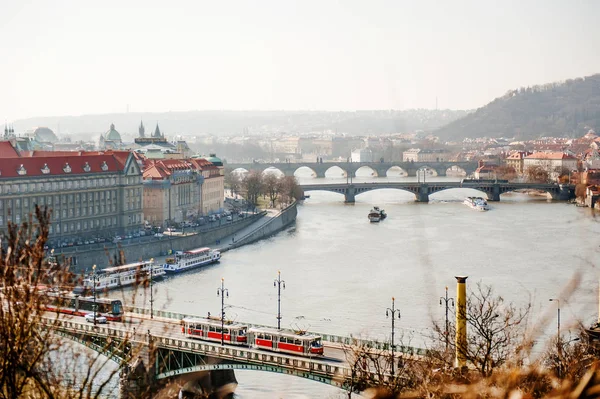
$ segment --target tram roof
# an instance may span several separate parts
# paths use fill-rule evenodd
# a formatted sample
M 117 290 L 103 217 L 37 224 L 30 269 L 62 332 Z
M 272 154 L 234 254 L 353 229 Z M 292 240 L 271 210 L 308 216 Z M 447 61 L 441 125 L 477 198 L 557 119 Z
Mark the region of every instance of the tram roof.
M 204 318 L 185 318 L 181 320 L 186 323 L 195 323 L 211 325 L 217 327 L 221 327 L 221 320 L 210 319 Z M 236 323 L 226 320 L 223 324 L 223 326 L 237 328 L 248 328 L 248 325 L 244 324 Z
M 274 328 L 268 328 L 252 327 L 247 331 L 254 333 L 259 333 L 259 332 L 288 337 L 292 338 L 307 339 L 314 339 L 321 338 L 321 336 L 316 334 L 306 332 L 302 333 L 297 333 L 293 331 L 285 330 L 278 330 Z

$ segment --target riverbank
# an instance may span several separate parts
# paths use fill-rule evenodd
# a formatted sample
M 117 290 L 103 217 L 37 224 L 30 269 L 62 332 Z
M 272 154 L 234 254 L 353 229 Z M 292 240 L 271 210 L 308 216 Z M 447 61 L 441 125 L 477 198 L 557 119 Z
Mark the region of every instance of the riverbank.
M 63 252 L 56 253 L 63 264 L 70 264 L 70 270 L 76 273 L 90 272 L 93 264 L 99 269 L 112 266 L 121 255 L 126 263 L 153 258 L 159 261 L 174 251 L 191 249 L 205 246 L 218 249 L 223 252 L 271 236 L 294 222 L 297 214 L 295 203 L 282 210 L 271 209 L 263 211 L 233 223 L 229 223 L 204 231 L 190 231 L 183 235 L 165 235 L 161 237 L 147 237 L 130 240 L 126 242 L 98 244 L 90 248 L 65 248 Z

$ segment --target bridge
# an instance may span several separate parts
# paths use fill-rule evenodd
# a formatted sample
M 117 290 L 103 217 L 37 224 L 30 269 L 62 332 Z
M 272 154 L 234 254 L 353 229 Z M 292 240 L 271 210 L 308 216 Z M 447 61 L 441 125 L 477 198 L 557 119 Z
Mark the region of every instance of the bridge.
M 129 307 L 126 316 L 126 322 L 94 325 L 86 322 L 80 317 L 48 315 L 42 318 L 42 325 L 62 337 L 80 343 L 105 356 L 119 365 L 121 369 L 121 397 L 141 397 L 148 388 L 164 393 L 153 398 L 177 396 L 180 387 L 190 387 L 198 384 L 209 392 L 215 392 L 237 386 L 233 370 L 253 370 L 280 373 L 308 379 L 335 386 L 347 390 L 353 390 L 353 373 L 346 359 L 347 347 L 354 345 L 384 351 L 391 349 L 388 343 L 320 333 L 325 349 L 324 357 L 302 357 L 250 348 L 245 346 L 234 346 L 186 338 L 181 332 L 180 321 L 184 318 L 198 318 L 199 316 L 171 312 Z M 397 345 L 394 351 L 413 356 L 421 356 L 427 353 L 425 349 Z M 243 323 L 251 327 L 268 327 L 259 325 Z
M 347 176 L 356 176 L 356 171 L 363 167 L 370 168 L 377 177 L 386 177 L 388 170 L 395 167 L 399 168 L 409 176 L 416 176 L 418 170 L 425 168 L 436 171 L 437 176 L 446 176 L 448 171 L 464 172 L 468 176 L 477 169 L 478 165 L 476 161 L 454 162 L 399 162 L 341 162 L 311 163 L 307 162 L 291 163 L 229 163 L 225 164 L 226 169 L 230 171 L 238 169 L 253 170 L 263 171 L 269 168 L 275 168 L 279 170 L 286 176 L 293 176 L 298 169 L 303 168 L 308 168 L 314 172 L 317 178 L 324 178 L 327 171 L 331 168 L 336 166 L 342 169 Z
M 468 188 L 481 191 L 486 194 L 489 201 L 500 201 L 500 195 L 509 192 L 528 190 L 537 190 L 546 192 L 550 194 L 554 200 L 568 200 L 574 197 L 574 185 L 562 184 L 522 183 L 473 182 L 382 182 L 362 183 L 300 184 L 304 192 L 315 191 L 328 191 L 338 193 L 344 195 L 346 203 L 354 203 L 356 195 L 366 192 L 379 189 L 397 189 L 407 191 L 413 193 L 416 198 L 416 202 L 429 202 L 429 195 L 445 190 L 460 188 Z

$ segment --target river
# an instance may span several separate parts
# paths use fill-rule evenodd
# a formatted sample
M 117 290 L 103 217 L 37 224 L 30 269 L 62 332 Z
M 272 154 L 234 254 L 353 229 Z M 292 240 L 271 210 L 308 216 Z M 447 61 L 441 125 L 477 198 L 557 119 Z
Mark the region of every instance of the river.
M 486 212 L 477 212 L 461 203 L 465 196 L 483 194 L 471 189 L 454 189 L 433 194 L 429 204 L 415 203 L 412 193 L 396 190 L 378 190 L 358 195 L 355 204 L 344 204 L 342 195 L 328 192 L 310 192 L 310 197 L 300 206 L 296 225 L 269 239 L 225 253 L 220 264 L 166 279 L 156 284 L 155 307 L 202 315 L 220 313 L 220 299 L 215 293 L 222 277 L 229 292 L 226 312 L 228 318 L 262 324 L 276 325 L 277 291 L 272 284 L 279 270 L 286 286 L 282 294 L 282 327 L 296 327 L 330 333 L 359 335 L 366 338 L 389 339 L 390 321 L 384 313 L 394 295 L 402 318 L 397 324 L 397 337 L 403 335 L 403 343 L 421 347 L 426 342 L 432 320 L 443 321 L 444 311 L 438 300 L 448 285 L 450 296 L 455 296 L 456 286 L 455 275 L 468 275 L 467 287 L 471 288 L 478 282 L 492 285 L 497 293 L 520 306 L 530 302 L 534 308 L 528 325 L 537 327 L 544 316 L 548 321 L 537 341 L 542 342 L 556 331 L 556 302 L 549 302 L 549 298 L 560 298 L 562 331 L 566 333 L 578 319 L 589 325 L 597 316 L 598 305 L 596 260 L 599 244 L 600 225 L 588 209 L 523 194 L 506 194 Z M 303 379 L 271 373 L 237 371 L 237 398 L 342 398 L 344 394 L 338 389 Z M 368 223 L 367 213 L 374 204 L 385 209 L 389 217 L 380 223 Z M 568 283 L 580 271 L 582 278 L 575 291 L 566 288 Z M 377 181 L 386 179 L 366 177 L 354 181 Z M 429 182 L 455 178 L 428 177 Z

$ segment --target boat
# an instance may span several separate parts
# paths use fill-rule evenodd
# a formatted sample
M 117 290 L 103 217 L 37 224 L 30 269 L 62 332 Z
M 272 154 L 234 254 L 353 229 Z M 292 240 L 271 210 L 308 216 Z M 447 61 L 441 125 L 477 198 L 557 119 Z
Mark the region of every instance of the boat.
M 373 210 L 377 212 L 379 212 L 380 216 L 380 220 L 382 220 L 386 218 L 387 216 L 386 212 L 382 209 L 381 210 L 378 206 L 374 206 Z
M 92 292 L 94 287 L 94 281 L 96 290 L 108 290 L 120 288 L 142 283 L 150 277 L 154 280 L 161 278 L 166 274 L 162 266 L 151 261 L 142 261 L 134 263 L 102 269 L 95 274 L 88 275 L 83 281 L 83 285 L 75 288 L 73 292 L 81 294 Z
M 480 197 L 468 197 L 462 202 L 466 205 L 473 209 L 481 211 L 485 211 L 489 210 L 489 206 L 487 202 L 484 198 Z
M 221 254 L 219 250 L 214 250 L 206 247 L 196 249 L 187 251 L 176 251 L 173 257 L 167 258 L 166 262 L 163 266 L 164 271 L 169 274 L 182 272 L 209 264 L 219 262 L 221 257 Z
M 374 209 L 373 209 L 369 212 L 368 217 L 369 221 L 372 222 L 378 222 L 381 220 L 381 216 L 380 212 Z

